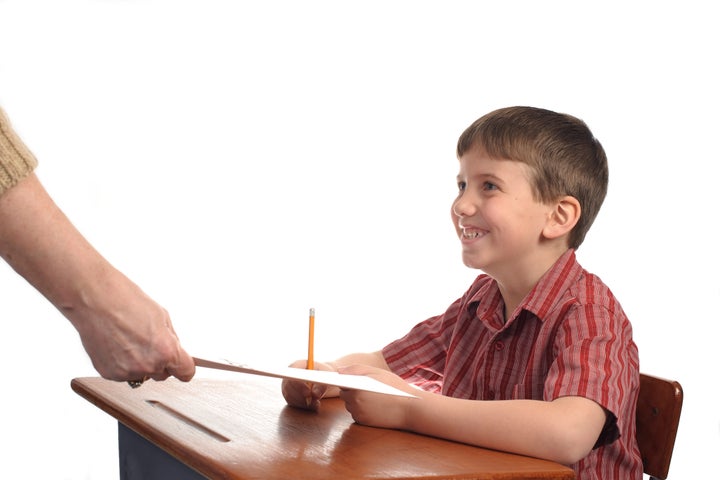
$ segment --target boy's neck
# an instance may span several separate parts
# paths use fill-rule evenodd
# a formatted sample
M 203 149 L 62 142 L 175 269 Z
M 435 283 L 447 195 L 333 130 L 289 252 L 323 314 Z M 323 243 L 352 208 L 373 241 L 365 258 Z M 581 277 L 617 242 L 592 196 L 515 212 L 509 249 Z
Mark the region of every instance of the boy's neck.
M 504 322 L 506 323 L 531 290 L 536 286 L 538 282 L 547 271 L 550 270 L 560 257 L 568 251 L 568 246 L 561 250 L 557 249 L 549 251 L 544 255 L 535 258 L 523 266 L 518 266 L 506 274 L 498 275 L 492 275 L 498 283 L 499 289 L 505 305 L 504 310 Z

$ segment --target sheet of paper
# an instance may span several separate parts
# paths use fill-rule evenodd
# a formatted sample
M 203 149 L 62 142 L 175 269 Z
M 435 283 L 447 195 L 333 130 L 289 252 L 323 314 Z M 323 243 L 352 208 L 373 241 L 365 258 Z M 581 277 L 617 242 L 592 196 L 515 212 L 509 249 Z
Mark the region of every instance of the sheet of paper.
M 367 376 L 342 374 L 335 372 L 315 370 L 310 370 L 288 367 L 274 367 L 254 368 L 247 365 L 236 363 L 225 359 L 211 360 L 194 357 L 195 365 L 201 367 L 231 371 L 256 375 L 291 379 L 313 383 L 335 386 L 346 389 L 352 389 L 392 395 L 417 398 L 413 395 L 407 393 Z

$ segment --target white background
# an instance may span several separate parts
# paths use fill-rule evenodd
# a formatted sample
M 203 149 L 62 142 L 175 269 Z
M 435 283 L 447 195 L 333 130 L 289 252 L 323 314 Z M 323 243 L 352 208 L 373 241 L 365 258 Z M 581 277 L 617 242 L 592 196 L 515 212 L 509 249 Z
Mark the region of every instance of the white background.
M 440 312 L 463 292 L 477 272 L 464 268 L 448 215 L 455 192 L 455 139 L 478 116 L 504 105 L 534 105 L 583 117 L 608 151 L 611 173 L 608 198 L 578 255 L 581 264 L 608 282 L 633 322 L 643 371 L 681 381 L 686 395 L 670 478 L 710 476 L 720 447 L 717 326 L 720 288 L 717 246 L 718 96 L 717 47 L 720 43 L 712 2 L 641 2 L 213 1 L 64 1 L 0 0 L 0 104 L 40 162 L 37 174 L 69 217 L 103 254 L 169 310 L 181 339 L 190 352 L 215 352 L 241 361 L 272 360 L 284 364 L 305 355 L 308 307 L 317 308 L 317 357 L 325 360 L 347 352 L 380 348 L 421 320 Z M 72 377 L 96 375 L 73 329 L 54 308 L 4 264 L 0 268 L 3 456 L 3 478 L 117 479 L 116 422 L 70 390 Z

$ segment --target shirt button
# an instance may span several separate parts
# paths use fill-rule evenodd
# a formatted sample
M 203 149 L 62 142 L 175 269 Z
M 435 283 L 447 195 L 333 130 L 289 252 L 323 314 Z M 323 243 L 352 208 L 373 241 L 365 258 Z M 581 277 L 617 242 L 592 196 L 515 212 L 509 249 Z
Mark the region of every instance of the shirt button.
M 504 348 L 504 343 L 501 341 L 497 341 L 495 344 L 495 350 L 498 351 L 503 350 Z

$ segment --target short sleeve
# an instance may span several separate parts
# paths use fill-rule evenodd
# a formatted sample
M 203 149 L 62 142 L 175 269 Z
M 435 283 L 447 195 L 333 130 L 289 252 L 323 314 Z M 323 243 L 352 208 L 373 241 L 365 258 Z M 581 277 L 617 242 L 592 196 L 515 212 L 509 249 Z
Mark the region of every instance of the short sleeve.
M 618 438 L 623 427 L 617 424 L 617 419 L 635 418 L 629 412 L 634 409 L 639 385 L 637 348 L 632 340 L 631 326 L 617 304 L 617 311 L 613 306 L 588 304 L 576 307 L 568 316 L 558 332 L 555 344 L 558 354 L 546 377 L 544 394 L 547 401 L 564 396 L 579 396 L 593 400 L 607 411 L 607 421 L 596 446 L 610 443 Z
M 442 383 L 448 348 L 463 302 L 462 298 L 457 300 L 448 308 L 444 314 L 433 317 L 417 324 L 403 337 L 389 344 L 382 350 L 385 360 L 392 371 L 409 382 L 425 390 L 440 393 L 442 388 Z

